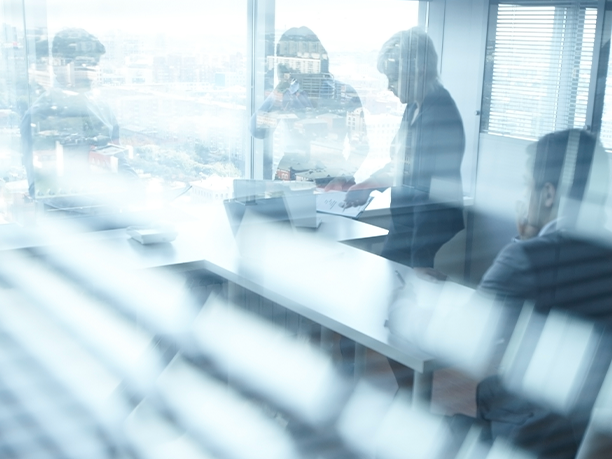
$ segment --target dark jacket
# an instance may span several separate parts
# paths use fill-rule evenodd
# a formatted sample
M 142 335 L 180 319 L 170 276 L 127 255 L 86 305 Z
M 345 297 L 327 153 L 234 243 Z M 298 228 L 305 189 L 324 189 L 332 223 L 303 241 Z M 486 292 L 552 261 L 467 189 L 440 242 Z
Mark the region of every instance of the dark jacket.
M 554 231 L 548 234 L 509 245 L 502 250 L 481 281 L 480 289 L 494 294 L 509 314 L 508 331 L 512 330 L 517 317 L 526 300 L 532 302 L 535 312 L 545 317 L 552 311 L 564 312 L 573 317 L 593 323 L 599 342 L 591 361 L 584 371 L 584 381 L 575 406 L 569 414 L 563 415 L 507 389 L 499 377 L 490 377 L 478 386 L 477 400 L 479 417 L 489 423 L 491 438 L 502 436 L 519 446 L 535 452 L 542 458 L 573 458 L 580 443 L 598 392 L 610 363 L 612 346 L 609 327 L 612 323 L 612 247 L 590 240 L 582 239 L 565 231 Z M 536 327 L 542 327 L 543 321 L 532 323 Z M 534 351 L 534 346 L 527 346 L 527 353 Z
M 465 138 L 462 119 L 454 101 L 447 90 L 440 86 L 425 97 L 418 114 L 415 119 L 416 104 L 411 105 L 406 108 L 398 134 L 395 139 L 391 150 L 392 162 L 376 174 L 396 174 L 393 164 L 393 157 L 399 141 L 404 152 L 402 186 L 393 187 L 391 197 L 391 210 L 393 227 L 390 232 L 389 240 L 397 239 L 397 243 L 388 245 L 385 256 L 415 267 L 432 267 L 435 254 L 443 244 L 464 228 L 462 205 L 463 194 L 460 170 L 465 147 Z

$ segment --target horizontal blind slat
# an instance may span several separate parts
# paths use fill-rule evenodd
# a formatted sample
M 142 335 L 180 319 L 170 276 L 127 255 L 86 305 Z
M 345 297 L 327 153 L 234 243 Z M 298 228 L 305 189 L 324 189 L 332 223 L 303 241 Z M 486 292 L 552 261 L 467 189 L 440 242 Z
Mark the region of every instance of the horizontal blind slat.
M 484 99 L 488 105 L 484 111 L 487 115 L 482 131 L 535 139 L 550 130 L 573 127 L 576 122 L 585 123 L 596 22 L 596 1 L 586 0 L 572 0 L 551 2 L 528 0 L 491 2 L 498 5 L 494 31 L 487 47 L 487 59 L 491 61 Z

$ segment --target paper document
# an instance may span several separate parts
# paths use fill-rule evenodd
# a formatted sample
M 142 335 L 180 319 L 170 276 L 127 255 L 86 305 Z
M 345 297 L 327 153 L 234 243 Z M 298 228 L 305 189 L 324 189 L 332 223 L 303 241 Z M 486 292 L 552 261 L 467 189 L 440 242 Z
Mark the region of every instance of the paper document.
M 326 192 L 317 194 L 316 208 L 317 212 L 339 215 L 355 218 L 359 216 L 371 201 L 373 198 L 370 196 L 364 205 L 349 207 L 344 207 L 345 198 L 347 193 L 348 192 L 336 191 Z

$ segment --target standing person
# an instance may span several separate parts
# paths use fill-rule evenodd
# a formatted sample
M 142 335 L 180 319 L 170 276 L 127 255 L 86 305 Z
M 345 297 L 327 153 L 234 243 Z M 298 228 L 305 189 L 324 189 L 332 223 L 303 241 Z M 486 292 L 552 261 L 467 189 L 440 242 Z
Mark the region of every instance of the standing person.
M 355 184 L 353 175 L 361 165 L 368 153 L 368 144 L 364 115 L 360 98 L 352 87 L 335 79 L 329 71 L 329 60 L 327 52 L 314 32 L 306 27 L 287 29 L 279 39 L 276 50 L 276 56 L 267 58 L 270 73 L 276 68 L 278 84 L 252 117 L 250 129 L 253 137 L 262 139 L 275 134 L 273 166 L 275 180 L 296 180 L 313 181 L 320 187 L 343 190 Z
M 388 88 L 406 107 L 399 130 L 390 146 L 391 162 L 364 181 L 349 188 L 346 198 L 346 206 L 364 204 L 372 190 L 391 187 L 391 225 L 381 255 L 386 258 L 413 267 L 418 274 L 427 278 L 444 279 L 444 275 L 434 269 L 434 258 L 439 249 L 464 227 L 462 186 L 460 169 L 465 146 L 465 137 L 461 116 L 452 97 L 439 81 L 437 66 L 438 57 L 431 38 L 418 27 L 394 34 L 379 51 L 377 67 L 388 79 Z M 412 371 L 389 358 L 389 362 L 400 388 L 410 386 Z M 344 362 L 351 362 L 354 354 L 354 347 L 343 338 L 341 345 Z
M 391 161 L 383 168 L 364 181 L 351 187 L 346 198 L 346 205 L 358 205 L 364 203 L 372 190 L 391 187 L 391 208 L 392 224 L 381 255 L 414 268 L 422 274 L 435 277 L 444 277 L 434 270 L 434 258 L 440 247 L 463 229 L 461 165 L 465 146 L 465 137 L 461 116 L 452 97 L 439 81 L 437 66 L 438 57 L 432 42 L 425 32 L 417 28 L 395 33 L 381 48 L 378 58 L 378 70 L 388 77 L 388 88 L 406 107 L 399 130 L 391 146 Z

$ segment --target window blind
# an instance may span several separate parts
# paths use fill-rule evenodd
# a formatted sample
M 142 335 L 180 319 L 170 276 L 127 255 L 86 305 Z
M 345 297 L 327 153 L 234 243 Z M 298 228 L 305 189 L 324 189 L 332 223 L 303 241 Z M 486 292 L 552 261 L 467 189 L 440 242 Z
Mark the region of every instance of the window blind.
M 591 0 L 543 1 L 492 1 L 487 43 L 481 132 L 527 139 L 535 139 L 551 131 L 573 127 L 583 128 L 585 124 L 597 17 L 596 1 Z

